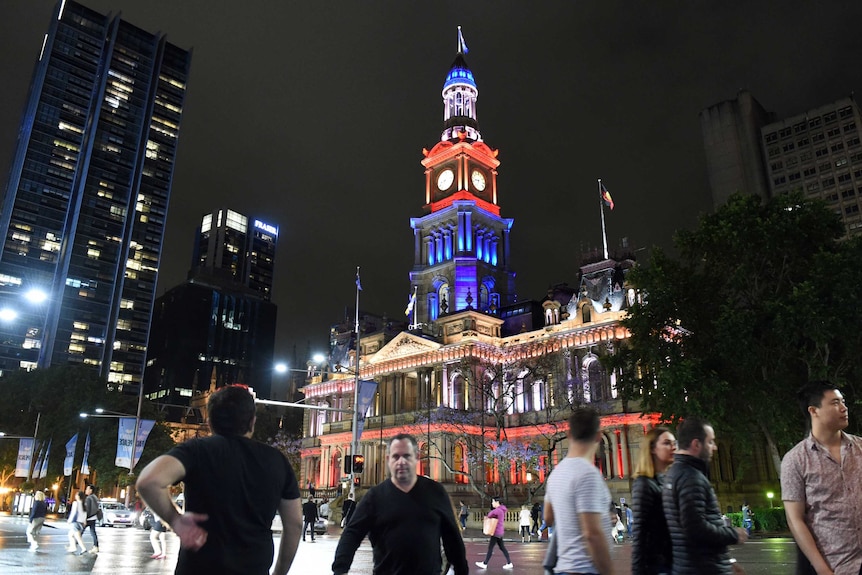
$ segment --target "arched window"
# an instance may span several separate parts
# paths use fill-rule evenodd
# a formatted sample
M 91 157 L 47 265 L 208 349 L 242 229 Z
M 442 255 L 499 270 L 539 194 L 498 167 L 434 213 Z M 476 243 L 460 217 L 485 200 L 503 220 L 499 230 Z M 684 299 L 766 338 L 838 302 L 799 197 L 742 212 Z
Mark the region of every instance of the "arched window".
M 452 383 L 451 387 L 452 391 L 452 398 L 450 404 L 453 409 L 465 409 L 465 379 L 460 373 L 456 373 L 452 378 Z
M 463 443 L 459 442 L 455 444 L 453 452 L 453 469 L 456 473 L 454 479 L 455 483 L 464 484 L 469 484 L 469 477 L 466 475 L 469 471 L 466 446 Z
M 439 306 L 439 315 L 445 315 L 450 311 L 452 302 L 450 301 L 449 294 L 449 283 L 442 283 L 439 287 L 437 291 Z
M 587 303 L 582 306 L 581 310 L 582 314 L 582 323 L 591 323 L 591 303 Z

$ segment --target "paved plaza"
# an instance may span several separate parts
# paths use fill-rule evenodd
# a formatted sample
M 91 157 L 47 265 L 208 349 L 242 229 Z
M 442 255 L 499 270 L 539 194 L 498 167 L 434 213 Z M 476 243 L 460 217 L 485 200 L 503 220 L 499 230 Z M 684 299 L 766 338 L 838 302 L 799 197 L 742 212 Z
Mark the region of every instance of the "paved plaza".
M 43 528 L 42 545 L 35 553 L 29 551 L 24 533 L 26 518 L 0 516 L 0 573 L 7 575 L 69 574 L 140 575 L 172 574 L 175 567 L 179 541 L 172 533 L 167 534 L 168 560 L 152 560 L 148 532 L 135 528 L 99 528 L 100 552 L 97 556 L 87 554 L 82 556 L 66 553 L 66 524 L 59 520 L 47 521 L 58 528 Z M 495 550 L 487 570 L 481 571 L 473 563 L 483 559 L 488 544 L 478 531 L 468 530 L 465 538 L 471 573 L 482 575 L 500 575 L 512 573 L 543 575 L 541 565 L 547 543 L 523 543 L 506 540 L 515 569 L 507 572 L 502 569 L 504 561 L 499 549 Z M 734 549 L 734 554 L 745 568 L 748 575 L 792 575 L 795 550 L 792 540 L 784 537 L 753 540 Z M 302 543 L 290 574 L 311 575 L 328 575 L 340 532 L 337 527 L 330 527 L 330 534 L 318 536 L 316 543 Z M 630 575 L 630 543 L 612 546 L 612 555 L 617 575 Z M 372 575 L 371 547 L 366 540 L 357 553 L 351 574 Z M 85 534 L 84 542 L 90 545 L 90 536 Z M 275 542 L 277 548 L 279 539 L 276 533 Z

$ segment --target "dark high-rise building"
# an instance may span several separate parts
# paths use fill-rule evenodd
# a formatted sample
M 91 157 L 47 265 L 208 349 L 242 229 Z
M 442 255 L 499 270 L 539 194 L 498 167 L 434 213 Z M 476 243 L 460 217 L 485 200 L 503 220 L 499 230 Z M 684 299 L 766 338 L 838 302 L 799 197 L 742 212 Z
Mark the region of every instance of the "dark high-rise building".
M 196 393 L 234 383 L 241 383 L 253 387 L 260 397 L 270 398 L 271 391 L 277 308 L 270 300 L 271 295 L 278 227 L 228 209 L 219 209 L 203 216 L 196 235 L 189 281 L 171 289 L 156 300 L 148 349 L 149 358 L 145 378 L 145 393 L 151 399 L 168 404 L 185 406 Z
M 862 115 L 853 97 L 843 98 L 786 118 L 777 118 L 763 109 L 750 93 L 743 91 L 735 99 L 714 105 L 702 111 L 700 115 L 706 153 L 708 172 L 714 207 L 723 205 L 731 193 L 757 194 L 765 198 L 788 192 L 796 192 L 825 201 L 841 219 L 847 236 L 862 234 Z
M 0 321 L 0 370 L 10 370 L 68 364 L 89 365 L 120 388 L 137 387 L 143 374 L 149 328 L 191 56 L 190 52 L 167 42 L 164 34 L 151 34 L 115 16 L 102 15 L 72 1 L 63 0 L 55 8 L 34 73 L 0 217 Z M 22 300 L 20 294 L 38 295 L 36 304 Z
M 278 227 L 264 222 L 258 219 L 251 219 L 230 209 L 220 209 L 203 216 L 201 225 L 198 229 L 192 260 L 192 267 L 189 277 L 211 277 L 220 281 L 242 285 L 257 293 L 268 302 L 271 298 L 275 252 L 278 234 Z

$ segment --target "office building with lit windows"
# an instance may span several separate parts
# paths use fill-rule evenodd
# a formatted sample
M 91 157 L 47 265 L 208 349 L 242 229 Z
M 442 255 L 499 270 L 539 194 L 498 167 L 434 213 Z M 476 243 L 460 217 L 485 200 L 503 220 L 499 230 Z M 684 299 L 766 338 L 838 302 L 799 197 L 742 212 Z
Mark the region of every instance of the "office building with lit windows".
M 145 379 L 145 395 L 158 403 L 191 408 L 191 398 L 224 385 L 242 383 L 254 388 L 259 397 L 269 398 L 271 389 L 277 308 L 270 300 L 271 296 L 278 226 L 223 208 L 204 215 L 197 231 L 188 281 L 169 290 L 157 299 L 153 314 Z M 200 418 L 201 414 L 187 410 L 180 415 L 187 422 Z
M 35 69 L 6 189 L 0 219 L 0 367 L 3 371 L 72 364 L 90 366 L 119 388 L 135 392 L 142 379 L 150 323 L 191 56 L 190 52 L 167 42 L 164 34 L 147 32 L 117 17 L 100 14 L 72 1 L 64 0 L 56 5 Z
M 248 217 L 230 209 L 223 208 L 203 216 L 201 224 L 197 231 L 189 279 L 209 277 L 227 284 L 239 284 L 255 292 L 267 301 L 271 299 L 275 252 L 278 235 L 278 227 L 258 219 Z
M 716 104 L 702 111 L 700 115 L 706 153 L 708 173 L 714 206 L 722 205 L 732 193 L 755 194 L 765 198 L 788 192 L 800 192 L 809 197 L 823 199 L 841 219 L 847 236 L 862 234 L 862 119 L 858 105 L 852 97 L 843 98 L 796 115 L 781 119 L 768 112 L 747 92 L 743 90 L 735 99 Z

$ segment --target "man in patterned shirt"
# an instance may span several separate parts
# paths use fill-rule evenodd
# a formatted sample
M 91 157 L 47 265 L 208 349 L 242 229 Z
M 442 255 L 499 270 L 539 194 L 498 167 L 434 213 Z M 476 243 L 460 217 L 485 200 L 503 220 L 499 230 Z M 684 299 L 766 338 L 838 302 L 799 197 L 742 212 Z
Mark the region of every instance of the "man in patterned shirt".
M 611 563 L 609 547 L 611 496 L 602 474 L 593 463 L 600 438 L 600 418 L 593 409 L 581 408 L 575 410 L 569 420 L 569 448 L 567 457 L 558 464 L 548 478 L 545 498 L 544 517 L 548 525 L 553 525 L 556 544 L 556 564 L 553 570 L 558 573 L 574 573 L 612 575 L 614 571 Z
M 782 497 L 789 526 L 798 545 L 818 575 L 862 575 L 862 438 L 847 434 L 843 431 L 848 425 L 848 410 L 842 393 L 829 381 L 810 382 L 800 390 L 798 397 L 811 429 L 810 435 L 789 451 L 782 460 L 781 473 Z

